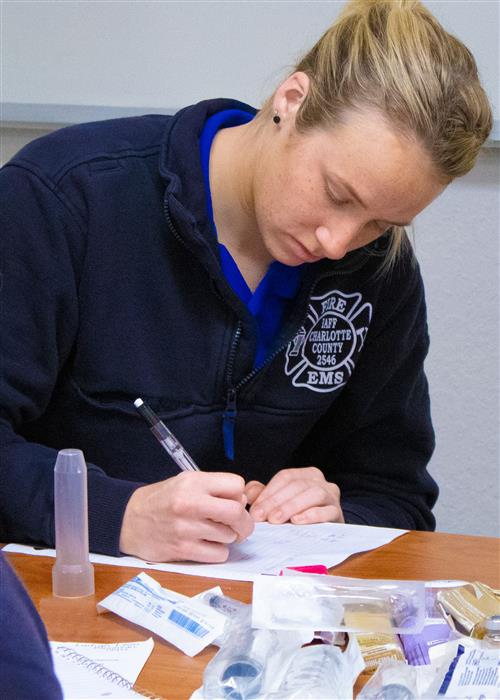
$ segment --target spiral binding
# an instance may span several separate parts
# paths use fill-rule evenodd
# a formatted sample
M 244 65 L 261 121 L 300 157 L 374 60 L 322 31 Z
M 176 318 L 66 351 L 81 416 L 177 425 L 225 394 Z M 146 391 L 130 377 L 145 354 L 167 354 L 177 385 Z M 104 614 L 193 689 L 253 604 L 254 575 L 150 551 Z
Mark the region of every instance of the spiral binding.
M 78 653 L 69 647 L 62 646 L 58 646 L 54 649 L 62 658 L 69 660 L 83 667 L 98 676 L 122 688 L 133 691 L 142 696 L 151 700 L 165 700 L 162 696 L 152 693 L 137 686 L 130 682 L 118 673 L 108 668 L 102 664 L 91 659 L 84 655 Z

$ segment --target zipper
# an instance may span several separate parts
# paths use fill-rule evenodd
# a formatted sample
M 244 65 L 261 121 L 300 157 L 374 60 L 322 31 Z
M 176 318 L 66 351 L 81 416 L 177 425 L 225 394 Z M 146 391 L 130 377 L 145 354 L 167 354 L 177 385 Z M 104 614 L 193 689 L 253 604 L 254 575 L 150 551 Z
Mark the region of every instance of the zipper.
M 236 400 L 236 389 L 230 388 L 227 393 L 225 410 L 224 410 L 222 418 L 223 442 L 225 455 L 228 460 L 234 461 L 234 434 L 237 411 Z
M 237 412 L 236 395 L 236 387 L 231 386 L 233 372 L 237 349 L 241 335 L 242 329 L 242 324 L 239 320 L 232 339 L 229 357 L 228 360 L 226 374 L 226 383 L 228 387 L 226 398 L 226 404 L 222 419 L 222 424 L 224 451 L 227 459 L 234 462 L 234 435 Z
M 176 229 L 176 228 L 171 218 L 168 204 L 166 194 L 163 200 L 163 212 L 168 225 L 171 231 L 174 235 L 177 240 L 182 240 Z
M 163 210 L 164 216 L 171 231 L 174 236 L 178 242 L 180 242 L 183 246 L 189 250 L 189 247 L 184 240 L 179 234 L 171 217 L 170 212 L 169 206 L 167 200 L 167 195 L 165 195 L 163 201 Z
M 232 384 L 232 377 L 238 344 L 241 336 L 242 329 L 242 325 L 239 320 L 232 342 L 227 366 L 226 379 L 228 388 L 226 394 L 226 404 L 223 416 L 222 426 L 224 450 L 227 459 L 234 462 L 234 436 L 237 413 L 237 394 L 240 389 L 254 378 L 260 371 L 274 360 L 288 345 L 293 336 L 288 337 L 286 341 L 259 365 L 237 383 L 236 385 Z M 307 295 L 307 299 L 310 298 L 319 282 L 327 277 L 334 275 L 338 276 L 350 274 L 353 270 L 346 270 L 333 273 L 329 272 L 316 279 L 311 286 Z M 305 320 L 305 313 L 302 319 Z
M 174 237 L 184 248 L 193 253 L 193 250 L 190 246 L 182 237 L 177 230 L 175 225 L 170 214 L 170 210 L 169 205 L 167 199 L 167 195 L 165 195 L 163 201 L 163 213 L 169 228 Z M 216 261 L 216 256 L 207 244 L 207 249 Z

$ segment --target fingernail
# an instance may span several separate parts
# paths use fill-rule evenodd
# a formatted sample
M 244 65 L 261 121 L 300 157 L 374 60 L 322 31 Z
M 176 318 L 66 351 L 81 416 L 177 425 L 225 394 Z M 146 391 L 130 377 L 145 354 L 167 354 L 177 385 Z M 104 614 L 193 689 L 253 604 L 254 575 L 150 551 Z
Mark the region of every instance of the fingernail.
M 283 513 L 279 510 L 272 512 L 268 519 L 269 519 L 269 522 L 276 523 L 281 523 L 283 519 Z
M 264 513 L 262 509 L 261 508 L 251 509 L 251 514 L 255 520 L 259 520 L 259 521 L 264 519 Z

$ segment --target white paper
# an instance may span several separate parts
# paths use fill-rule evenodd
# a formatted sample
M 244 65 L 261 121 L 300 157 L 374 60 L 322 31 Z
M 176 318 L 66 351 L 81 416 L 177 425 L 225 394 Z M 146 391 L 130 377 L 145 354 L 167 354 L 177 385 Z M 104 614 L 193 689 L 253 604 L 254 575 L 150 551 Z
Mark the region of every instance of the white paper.
M 91 554 L 90 562 L 157 570 L 208 577 L 234 580 L 253 581 L 261 573 L 276 575 L 286 566 L 302 566 L 316 564 L 323 564 L 329 568 L 340 563 L 355 553 L 366 551 L 379 547 L 406 533 L 407 530 L 335 523 L 325 523 L 305 525 L 257 523 L 254 532 L 245 542 L 231 545 L 228 560 L 222 564 L 172 563 L 153 563 L 129 556 L 119 557 Z M 3 551 L 45 556 L 55 556 L 55 549 L 35 549 L 26 545 L 8 544 Z
M 98 612 L 108 610 L 157 634 L 190 656 L 194 656 L 207 646 L 222 633 L 226 620 L 225 616 L 204 603 L 161 587 L 159 583 L 144 573 L 140 573 L 97 604 Z
M 50 643 L 55 672 L 61 685 L 65 700 L 89 700 L 97 698 L 118 698 L 122 699 L 143 697 L 132 688 L 154 646 L 153 638 L 144 641 L 139 642 L 104 644 L 61 642 L 52 641 Z
M 50 644 L 53 657 L 59 647 L 72 650 L 77 654 L 82 655 L 120 675 L 132 684 L 134 684 L 151 653 L 154 646 L 154 642 L 151 637 L 144 641 L 140 641 L 120 643 L 88 643 L 57 641 L 51 641 Z

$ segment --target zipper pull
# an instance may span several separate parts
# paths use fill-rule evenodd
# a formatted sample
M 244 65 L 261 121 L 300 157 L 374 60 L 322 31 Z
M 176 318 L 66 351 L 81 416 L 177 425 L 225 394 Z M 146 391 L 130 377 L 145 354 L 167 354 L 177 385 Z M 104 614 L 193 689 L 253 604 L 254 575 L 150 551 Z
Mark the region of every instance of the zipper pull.
M 237 411 L 236 402 L 236 392 L 234 388 L 228 390 L 225 410 L 223 414 L 223 435 L 224 449 L 227 459 L 234 461 L 234 434 Z

